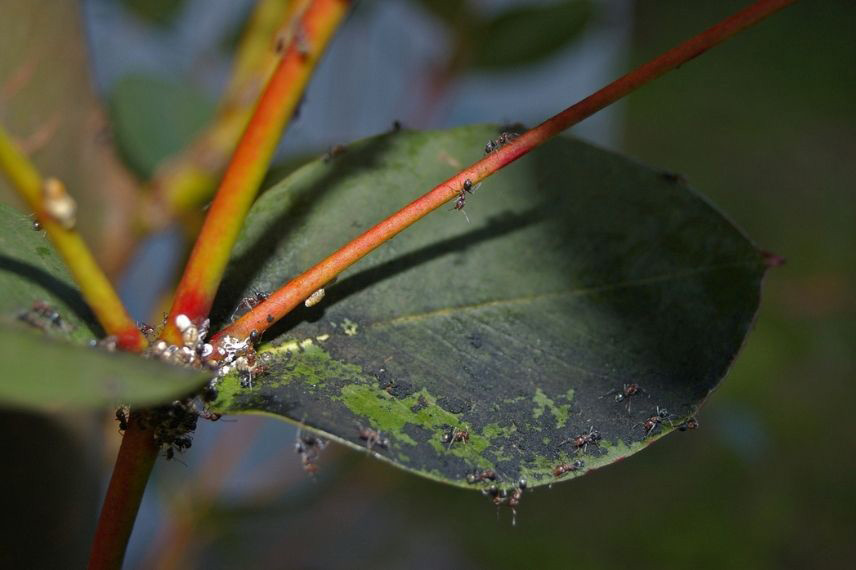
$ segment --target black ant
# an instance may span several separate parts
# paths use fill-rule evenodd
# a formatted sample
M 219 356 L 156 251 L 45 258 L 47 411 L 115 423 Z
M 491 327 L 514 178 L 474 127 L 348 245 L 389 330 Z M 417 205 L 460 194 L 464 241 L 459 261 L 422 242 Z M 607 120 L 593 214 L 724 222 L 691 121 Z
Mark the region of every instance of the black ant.
M 389 444 L 388 438 L 382 436 L 382 432 L 360 426 L 359 429 L 359 438 L 366 442 L 366 447 L 370 452 L 375 445 L 386 450 Z
M 462 211 L 469 222 L 468 218 L 463 210 L 466 203 L 466 195 L 467 193 L 471 194 L 480 187 L 481 183 L 473 187 L 472 181 L 470 179 L 466 179 L 463 184 L 462 188 L 459 193 L 454 206 L 453 209 Z
M 475 470 L 471 473 L 467 475 L 467 482 L 470 484 L 474 484 L 479 482 L 488 481 L 495 481 L 497 476 L 494 470 L 488 468 L 481 471 Z
M 565 474 L 570 472 L 574 472 L 579 470 L 583 468 L 585 464 L 582 460 L 576 460 L 572 463 L 568 464 L 567 463 L 558 465 L 553 469 L 553 473 L 555 477 L 560 477 Z
M 448 443 L 448 449 L 450 449 L 455 442 L 468 443 L 470 435 L 468 431 L 456 428 L 454 428 L 449 432 L 444 434 L 442 438 L 442 443 Z
M 699 424 L 698 420 L 694 417 L 690 417 L 677 427 L 681 431 L 694 430 L 698 428 Z
M 586 453 L 588 444 L 599 446 L 599 442 L 602 438 L 600 433 L 591 426 L 588 433 L 581 434 L 560 443 L 560 445 L 567 443 L 571 443 L 577 453 L 581 448 L 585 454 Z
M 511 132 L 502 132 L 498 138 L 488 141 L 485 147 L 485 154 L 489 154 L 515 139 L 519 136 L 517 133 Z
M 630 411 L 632 398 L 641 392 L 647 396 L 647 392 L 642 387 L 635 383 L 628 383 L 623 385 L 622 389 L 614 389 L 601 396 L 602 398 L 613 395 L 616 402 L 626 402 L 626 410 L 629 415 Z
M 671 426 L 672 424 L 668 411 L 664 408 L 660 409 L 659 405 L 656 409 L 656 414 L 649 417 L 641 424 L 635 424 L 638 425 L 642 425 L 645 430 L 645 437 L 650 436 L 654 429 L 664 421 L 668 421 Z
M 125 408 L 118 408 L 115 413 L 115 417 L 119 424 L 119 429 L 120 433 L 127 431 L 128 427 L 128 417 L 124 409 Z
M 235 321 L 238 317 L 251 310 L 269 298 L 269 294 L 265 292 L 259 291 L 248 297 L 243 297 L 231 315 L 231 321 Z

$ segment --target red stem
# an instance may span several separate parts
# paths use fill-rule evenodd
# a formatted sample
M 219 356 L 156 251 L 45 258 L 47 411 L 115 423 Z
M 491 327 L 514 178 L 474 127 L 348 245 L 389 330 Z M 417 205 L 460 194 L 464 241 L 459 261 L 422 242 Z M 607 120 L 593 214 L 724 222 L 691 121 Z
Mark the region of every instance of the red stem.
M 127 545 L 148 479 L 157 457 L 158 447 L 154 440 L 153 430 L 140 428 L 138 414 L 132 413 L 121 444 L 99 519 L 88 565 L 89 570 L 117 570 L 121 567 Z
M 168 342 L 179 343 L 181 336 L 175 325 L 175 318 L 182 313 L 196 323 L 208 315 L 234 243 L 267 169 L 277 143 L 288 120 L 294 113 L 315 66 L 347 11 L 350 0 L 313 0 L 298 24 L 297 31 L 265 88 L 227 168 L 178 286 L 168 320 L 162 335 Z
M 330 281 L 344 270 L 412 224 L 458 195 L 467 179 L 474 184 L 496 172 L 563 131 L 667 72 L 689 61 L 737 33 L 796 1 L 792 0 L 760 0 L 685 42 L 644 64 L 520 136 L 515 140 L 458 173 L 356 238 L 270 295 L 268 299 L 214 336 L 212 342 L 216 342 L 228 335 L 242 339 L 249 337 L 253 331 L 261 333 L 287 314 L 310 295 Z

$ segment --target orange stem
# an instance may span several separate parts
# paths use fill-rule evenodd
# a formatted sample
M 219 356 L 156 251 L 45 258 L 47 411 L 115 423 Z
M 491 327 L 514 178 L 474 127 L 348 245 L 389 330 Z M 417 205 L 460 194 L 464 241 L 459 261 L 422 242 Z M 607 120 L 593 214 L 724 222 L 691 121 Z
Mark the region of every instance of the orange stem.
M 261 333 L 347 268 L 391 238 L 432 211 L 459 195 L 466 179 L 474 184 L 496 172 L 563 131 L 667 72 L 676 68 L 739 32 L 797 0 L 760 0 L 685 42 L 644 64 L 520 136 L 437 186 L 432 190 L 365 232 L 302 274 L 296 277 L 238 320 L 215 335 L 212 342 L 216 342 L 228 335 L 239 338 L 248 338 L 253 331 Z
M 99 518 L 88 567 L 89 570 L 117 570 L 121 568 L 126 549 L 147 482 L 157 457 L 158 449 L 152 429 L 143 429 L 139 424 L 139 415 L 132 413 L 123 438 Z
M 244 219 L 253 201 L 285 125 L 298 105 L 312 72 L 320 57 L 346 13 L 349 0 L 313 0 L 298 24 L 298 28 L 261 96 L 245 131 L 228 166 L 179 284 L 163 337 L 170 342 L 180 342 L 180 335 L 175 325 L 175 316 L 185 314 L 193 321 L 199 321 L 207 316 L 223 274 L 228 258 Z

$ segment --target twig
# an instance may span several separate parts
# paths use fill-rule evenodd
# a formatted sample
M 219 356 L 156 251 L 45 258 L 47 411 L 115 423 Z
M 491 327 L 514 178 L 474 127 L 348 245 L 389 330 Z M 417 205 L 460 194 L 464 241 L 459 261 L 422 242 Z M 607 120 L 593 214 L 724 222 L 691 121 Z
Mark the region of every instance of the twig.
M 254 110 L 252 118 L 229 164 L 181 279 L 163 336 L 169 342 L 179 342 L 180 335 L 175 325 L 175 316 L 185 314 L 194 322 L 207 316 L 223 274 L 230 252 L 267 168 L 286 121 L 291 117 L 300 100 L 313 70 L 321 55 L 347 11 L 349 2 L 345 0 L 313 0 L 298 24 L 299 29 L 288 46 Z
M 245 339 L 253 332 L 262 333 L 311 295 L 360 259 L 426 215 L 459 195 L 467 179 L 474 184 L 496 172 L 563 131 L 667 72 L 687 62 L 739 32 L 790 4 L 796 0 L 760 0 L 694 37 L 641 66 L 513 140 L 457 174 L 365 232 L 270 295 L 267 299 L 213 337 L 212 342 L 217 342 L 227 336 Z
M 54 179 L 43 180 L 38 172 L 4 129 L 0 126 L 0 168 L 31 209 L 62 257 L 79 287 L 83 296 L 107 334 L 115 336 L 119 347 L 131 351 L 141 351 L 146 345 L 146 340 L 135 325 L 108 279 L 101 269 L 80 235 L 74 228 L 75 222 L 74 201 L 66 193 L 61 183 Z

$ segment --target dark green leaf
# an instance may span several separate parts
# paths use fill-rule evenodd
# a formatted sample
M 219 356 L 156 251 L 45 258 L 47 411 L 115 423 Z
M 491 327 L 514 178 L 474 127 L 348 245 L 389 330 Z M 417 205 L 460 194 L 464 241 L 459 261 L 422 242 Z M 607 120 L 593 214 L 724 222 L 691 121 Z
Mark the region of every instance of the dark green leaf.
M 575 40 L 584 29 L 591 16 L 591 3 L 587 0 L 566 0 L 553 4 L 515 7 L 484 23 L 471 44 L 472 54 L 471 65 L 475 68 L 498 70 L 535 63 L 552 55 Z
M 733 225 L 675 176 L 666 175 L 578 141 L 564 138 L 551 142 L 488 179 L 467 200 L 465 214 L 446 207 L 414 225 L 342 275 L 318 306 L 298 309 L 268 334 L 262 350 L 269 369 L 244 390 L 230 377 L 223 382 L 216 408 L 225 413 L 272 413 L 362 449 L 360 426 L 381 430 L 390 440 L 388 449 L 373 447 L 376 455 L 427 477 L 468 488 L 466 476 L 475 469 L 493 468 L 507 487 L 523 476 L 532 485 L 550 484 L 554 467 L 581 457 L 589 470 L 633 454 L 693 414 L 723 376 L 742 343 L 758 306 L 763 264 L 758 251 Z M 305 166 L 261 197 L 248 218 L 218 304 L 224 316 L 245 294 L 273 289 L 393 211 L 480 157 L 485 141 L 498 133 L 494 127 L 469 127 L 439 132 L 390 134 L 356 144 L 340 157 Z M 567 440 L 594 428 L 603 435 L 602 443 L 576 454 Z M 609 392 L 637 382 L 647 393 L 633 397 L 630 413 Z M 647 438 L 641 424 L 661 406 L 671 413 Z M 454 428 L 467 429 L 470 442 L 447 445 L 442 438 Z
M 147 405 L 165 402 L 187 394 L 199 387 L 210 377 L 200 372 L 172 366 L 158 361 L 144 359 L 137 355 L 126 353 L 111 353 L 98 349 L 75 346 L 17 326 L 0 323 L 0 359 L 3 363 L 3 373 L 0 377 L 0 403 L 5 407 L 20 407 L 50 410 L 80 408 L 96 408 L 118 403 Z
M 214 113 L 214 104 L 201 93 L 186 84 L 173 82 L 158 77 L 145 75 L 126 76 L 116 84 L 110 100 L 111 111 L 118 145 L 129 165 L 143 177 L 150 177 L 161 161 L 183 149 L 193 138 L 196 133 L 208 123 Z

